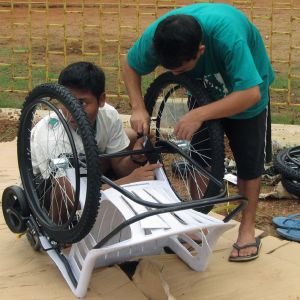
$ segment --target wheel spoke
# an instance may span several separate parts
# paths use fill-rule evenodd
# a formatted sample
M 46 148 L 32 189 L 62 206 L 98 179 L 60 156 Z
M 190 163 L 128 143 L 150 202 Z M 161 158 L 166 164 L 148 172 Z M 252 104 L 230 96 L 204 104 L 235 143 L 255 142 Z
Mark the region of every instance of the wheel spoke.
M 28 195 L 28 200 L 33 214 L 42 228 L 51 238 L 59 242 L 68 243 L 78 241 L 88 233 L 95 220 L 99 203 L 95 198 L 99 200 L 100 188 L 100 174 L 99 155 L 93 131 L 88 120 L 83 112 L 80 104 L 66 88 L 55 84 L 45 84 L 35 88 L 28 96 L 21 114 L 18 138 L 18 157 L 22 183 Z M 86 165 L 80 163 L 81 155 L 85 156 Z M 81 173 L 86 174 L 85 179 L 81 180 Z M 82 215 L 88 220 L 80 222 Z M 85 210 L 85 215 L 81 212 Z
M 155 130 L 156 141 L 162 140 L 166 140 L 173 143 L 177 146 L 194 161 L 199 164 L 201 168 L 194 166 L 185 159 L 182 155 L 171 153 L 161 155 L 167 177 L 176 194 L 184 201 L 193 200 L 197 200 L 219 194 L 220 188 L 200 169 L 203 168 L 219 180 L 223 180 L 224 168 L 224 157 L 223 132 L 218 121 L 212 122 L 205 122 L 193 135 L 191 141 L 185 141 L 179 140 L 173 135 L 174 128 L 183 116 L 191 110 L 208 103 L 209 100 L 203 90 L 199 83 L 184 76 L 175 76 L 169 73 L 166 73 L 159 76 L 150 86 L 145 96 L 145 103 L 148 110 L 151 114 L 151 119 L 154 121 L 150 128 Z

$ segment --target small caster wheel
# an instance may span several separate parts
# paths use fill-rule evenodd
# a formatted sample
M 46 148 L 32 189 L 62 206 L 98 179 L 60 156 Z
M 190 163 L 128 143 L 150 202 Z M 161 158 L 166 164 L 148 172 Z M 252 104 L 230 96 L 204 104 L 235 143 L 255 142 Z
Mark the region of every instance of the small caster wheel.
M 24 233 L 27 227 L 26 224 L 29 214 L 30 214 L 29 209 L 24 192 L 22 188 L 18 186 L 9 186 L 3 191 L 2 200 L 2 209 L 5 221 L 10 230 L 15 233 Z
M 39 238 L 34 229 L 27 229 L 26 235 L 27 239 L 29 242 L 32 248 L 36 251 L 40 251 L 42 247 L 40 242 Z

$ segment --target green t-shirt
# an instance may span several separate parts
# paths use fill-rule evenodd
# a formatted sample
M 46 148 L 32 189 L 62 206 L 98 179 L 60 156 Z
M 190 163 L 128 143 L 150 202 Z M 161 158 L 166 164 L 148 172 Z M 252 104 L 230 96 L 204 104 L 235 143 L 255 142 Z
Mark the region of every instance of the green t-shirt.
M 140 75 L 144 75 L 150 73 L 158 66 L 158 62 L 152 47 L 152 41 L 156 28 L 160 21 L 168 16 L 176 14 L 184 14 L 193 16 L 199 23 L 202 28 L 204 37 L 203 42 L 206 48 L 204 53 L 200 58 L 195 68 L 186 74 L 195 78 L 202 78 L 207 88 L 210 95 L 213 100 L 221 99 L 229 93 L 250 88 L 259 84 L 261 95 L 261 100 L 253 106 L 241 113 L 231 117 L 238 119 L 245 119 L 253 117 L 257 115 L 264 110 L 268 102 L 268 94 L 269 86 L 274 79 L 274 74 L 263 41 L 259 32 L 255 26 L 250 22 L 244 14 L 232 6 L 225 4 L 199 3 L 201 4 L 194 4 L 173 10 L 161 17 L 149 26 L 128 52 L 128 64 Z

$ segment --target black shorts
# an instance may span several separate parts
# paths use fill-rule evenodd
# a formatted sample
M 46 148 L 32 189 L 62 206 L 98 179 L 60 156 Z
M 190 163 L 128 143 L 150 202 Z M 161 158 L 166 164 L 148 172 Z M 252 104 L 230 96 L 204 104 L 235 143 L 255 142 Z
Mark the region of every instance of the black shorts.
M 225 133 L 229 141 L 230 147 L 234 156 L 237 168 L 237 176 L 242 179 L 247 180 L 254 179 L 260 177 L 264 170 L 264 163 L 272 160 L 271 126 L 270 109 L 270 103 L 265 110 L 253 118 L 240 120 L 226 118 L 222 120 Z

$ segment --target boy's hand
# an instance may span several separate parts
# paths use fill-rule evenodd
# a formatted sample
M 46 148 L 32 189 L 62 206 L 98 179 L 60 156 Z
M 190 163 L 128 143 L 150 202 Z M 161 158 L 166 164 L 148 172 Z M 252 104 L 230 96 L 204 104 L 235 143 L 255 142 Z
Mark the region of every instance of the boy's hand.
M 131 160 L 137 164 L 142 165 L 146 163 L 147 161 L 147 157 L 143 154 L 139 154 L 135 155 L 131 155 Z M 133 148 L 133 150 L 140 150 L 144 148 L 143 144 L 144 142 L 144 137 L 140 137 L 142 138 L 138 138 Z
M 133 171 L 132 173 L 127 176 L 127 178 L 129 181 L 130 182 L 135 182 L 149 180 L 153 180 L 155 179 L 155 175 L 154 171 L 157 167 L 158 168 L 162 167 L 162 164 L 158 163 L 154 164 L 151 164 L 147 163 L 147 164 L 134 170 Z

